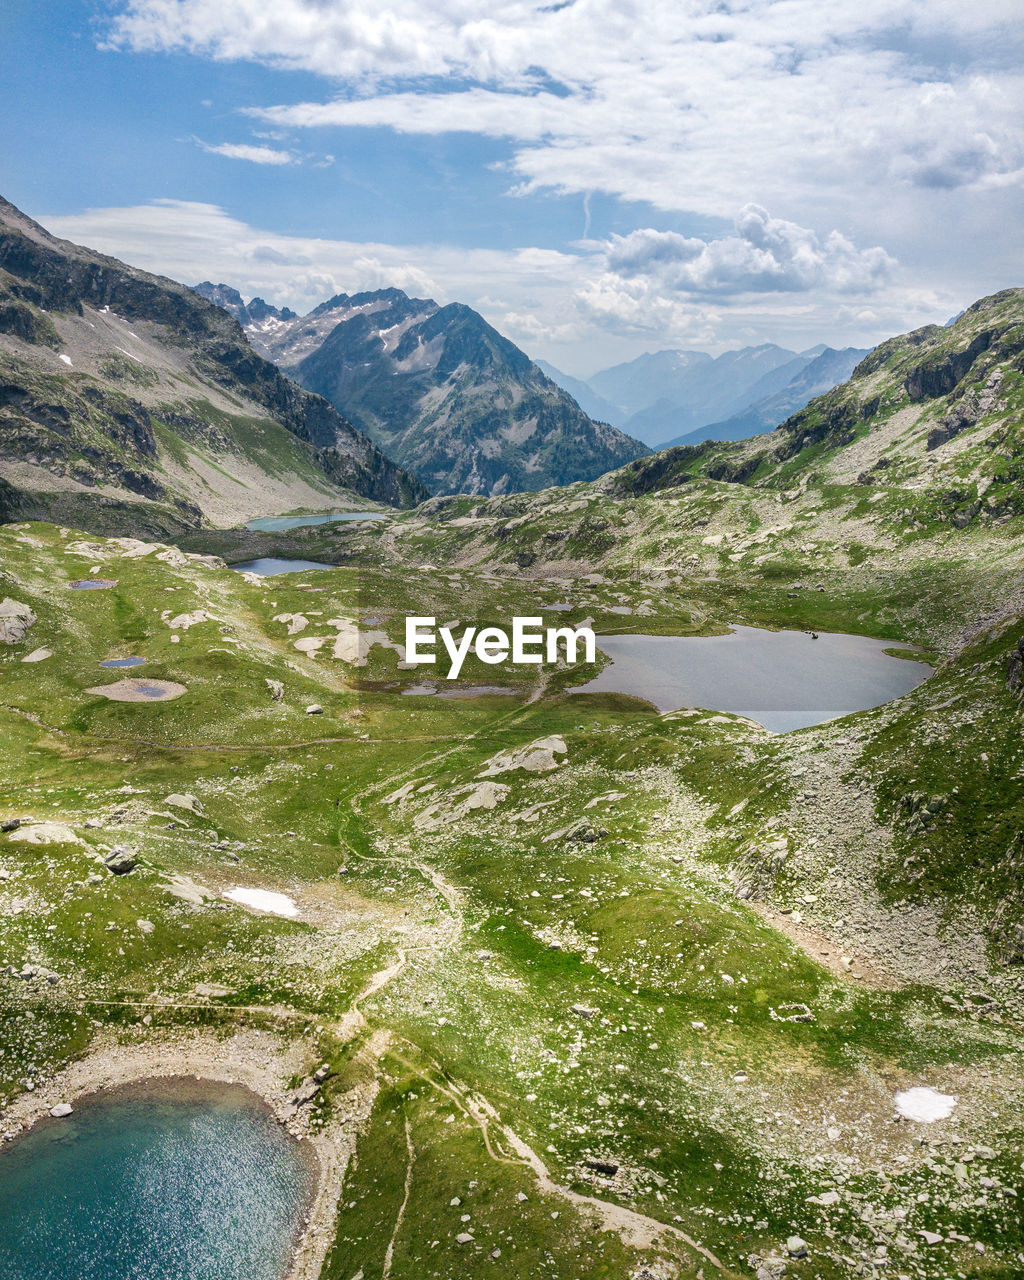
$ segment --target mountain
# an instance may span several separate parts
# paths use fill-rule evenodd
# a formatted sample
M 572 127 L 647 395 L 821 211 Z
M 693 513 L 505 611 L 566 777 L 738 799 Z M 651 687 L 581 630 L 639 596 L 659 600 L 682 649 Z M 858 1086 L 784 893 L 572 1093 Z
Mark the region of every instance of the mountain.
M 723 421 L 704 425 L 667 443 L 665 447 L 698 443 L 704 440 L 736 441 L 770 431 L 813 399 L 848 379 L 858 363 L 868 354 L 868 350 L 851 348 L 837 350 L 825 347 L 807 362 L 801 356 L 774 371 L 756 383 L 753 392 L 775 380 L 777 375 L 796 369 L 795 373 L 780 389 L 757 398 L 744 410 Z
M 279 309 L 265 302 L 262 298 L 254 297 L 247 306 L 238 291 L 230 286 L 205 281 L 193 287 L 194 291 L 229 312 L 243 327 L 264 322 L 268 319 L 286 321 L 297 318 L 296 313 L 287 307 Z
M 422 485 L 389 460 L 328 403 L 298 386 L 252 350 L 236 320 L 185 286 L 54 237 L 6 201 L 0 200 L 0 518 L 61 518 L 87 528 L 158 532 L 245 520 L 252 516 L 368 500 L 396 505 L 413 503 L 426 495 Z
M 666 350 L 648 354 L 597 373 L 587 380 L 593 391 L 612 402 L 624 416 L 621 428 L 652 445 L 659 445 L 677 435 L 741 411 L 753 400 L 782 387 L 809 358 L 770 343 L 711 356 L 707 352 Z M 783 368 L 776 384 L 761 382 Z
M 1024 513 L 1024 394 L 1021 389 L 1021 370 L 1024 365 L 1024 289 L 1009 289 L 976 301 L 948 326 L 931 325 L 887 340 L 859 361 L 848 380 L 812 400 L 773 431 L 738 443 L 716 444 L 710 441 L 668 449 L 630 465 L 604 480 L 615 492 L 650 493 L 703 479 L 793 494 L 805 483 L 846 488 L 851 513 L 870 503 L 870 525 L 884 525 L 891 534 L 912 536 L 916 530 L 998 524 Z
M 538 359 L 535 363 L 556 385 L 568 392 L 591 418 L 620 428 L 627 416 L 623 410 L 595 392 L 588 382 L 569 375 L 542 359 Z
M 578 404 L 521 351 L 468 306 L 412 298 L 397 289 L 333 297 L 302 318 L 268 312 L 245 327 L 254 347 L 309 390 L 327 398 L 385 451 L 435 491 L 489 494 L 542 489 L 551 485 L 592 479 L 647 452 L 646 447 L 609 425 L 591 420 Z

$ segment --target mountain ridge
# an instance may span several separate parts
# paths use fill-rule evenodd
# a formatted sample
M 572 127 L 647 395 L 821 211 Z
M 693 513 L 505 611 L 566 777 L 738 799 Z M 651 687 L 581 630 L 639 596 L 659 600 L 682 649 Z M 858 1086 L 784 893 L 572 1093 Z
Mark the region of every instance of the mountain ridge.
M 465 304 L 416 299 L 395 288 L 329 298 L 305 316 L 287 320 L 269 313 L 245 329 L 253 346 L 302 385 L 328 399 L 391 456 L 434 491 L 485 494 L 536 490 L 555 484 L 593 479 L 648 451 L 647 447 L 608 424 L 594 421 L 521 350 Z
M 6 200 L 0 201 L 0 503 L 5 516 L 77 518 L 84 527 L 109 527 L 121 519 L 155 533 L 276 510 L 346 504 L 358 499 L 397 505 L 422 499 L 426 490 L 389 460 L 329 403 L 291 382 L 252 349 L 236 320 L 185 286 L 53 236 Z
M 584 380 L 572 377 L 549 365 L 545 371 L 590 411 L 646 442 L 653 449 L 667 448 L 685 439 L 709 438 L 704 428 L 728 423 L 730 432 L 738 432 L 742 424 L 732 421 L 752 412 L 750 434 L 776 424 L 816 394 L 848 375 L 851 367 L 839 367 L 834 382 L 826 384 L 819 378 L 800 400 L 802 372 L 830 349 L 823 342 L 799 353 L 770 343 L 721 352 L 717 357 L 699 350 L 663 349 L 602 370 Z M 795 394 L 783 399 L 781 411 L 770 421 L 774 408 L 766 406 L 763 413 L 754 412 L 760 402 L 783 392 L 792 383 Z M 728 434 L 720 438 L 740 438 L 739 434 Z

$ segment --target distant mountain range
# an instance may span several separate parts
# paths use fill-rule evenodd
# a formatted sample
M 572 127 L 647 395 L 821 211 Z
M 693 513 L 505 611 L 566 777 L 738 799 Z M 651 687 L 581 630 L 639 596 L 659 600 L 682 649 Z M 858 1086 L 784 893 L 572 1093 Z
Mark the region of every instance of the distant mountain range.
M 868 354 L 868 350 L 849 348 L 840 349 L 826 348 L 801 367 L 781 389 L 757 398 L 742 411 L 723 421 L 704 425 L 671 440 L 663 447 L 697 443 L 704 440 L 736 441 L 771 431 L 814 399 L 849 379 L 857 365 Z
M 709 438 L 735 440 L 770 430 L 813 398 L 845 380 L 867 352 L 850 348 L 838 351 L 821 344 L 799 353 L 770 344 L 724 352 L 716 358 L 701 351 L 671 350 L 650 353 L 595 374 L 585 381 L 566 375 L 550 365 L 543 366 L 547 375 L 576 397 L 584 408 L 655 448 Z
M 229 310 L 243 325 L 253 347 L 306 388 L 325 397 L 390 456 L 436 492 L 496 495 L 591 479 L 649 452 L 645 446 L 607 423 L 592 420 L 568 392 L 468 306 L 412 298 L 397 288 L 333 297 L 302 318 L 254 299 L 247 304 L 230 286 L 202 282 L 196 291 Z
M 296 385 L 252 349 L 235 320 L 185 286 L 57 238 L 6 201 L 0 199 L 0 522 L 21 518 L 51 519 L 100 532 L 161 534 L 305 508 L 321 509 L 371 501 L 410 506 L 426 497 L 425 487 L 389 459 L 325 400 Z

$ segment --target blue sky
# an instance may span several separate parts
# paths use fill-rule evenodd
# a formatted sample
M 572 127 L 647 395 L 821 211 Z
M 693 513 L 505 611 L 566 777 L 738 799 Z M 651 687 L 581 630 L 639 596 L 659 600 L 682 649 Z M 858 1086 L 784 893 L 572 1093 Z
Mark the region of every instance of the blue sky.
M 661 347 L 722 348 L 750 343 L 865 345 L 918 324 L 941 320 L 984 293 L 1024 281 L 1021 241 L 1024 83 L 1016 0 L 979 0 L 967 10 L 949 0 L 724 0 L 580 0 L 559 6 L 516 0 L 497 9 L 472 0 L 86 0 L 49 5 L 9 0 L 0 19 L 6 84 L 0 192 L 58 233 L 191 283 L 207 276 L 305 311 L 331 293 L 391 285 L 475 306 L 524 348 L 578 374 Z

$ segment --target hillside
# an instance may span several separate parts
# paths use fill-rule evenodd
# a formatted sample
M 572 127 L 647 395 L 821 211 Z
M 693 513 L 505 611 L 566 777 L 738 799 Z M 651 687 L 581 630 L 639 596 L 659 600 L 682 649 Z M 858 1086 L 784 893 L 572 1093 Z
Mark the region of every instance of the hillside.
M 221 523 L 300 508 L 319 509 L 362 501 L 399 505 L 422 499 L 425 489 L 388 459 L 325 401 L 298 387 L 252 350 L 235 320 L 185 287 L 54 237 L 4 200 L 0 203 L 0 518 L 48 516 L 90 528 L 151 533 Z
M 771 432 L 740 443 L 718 446 L 710 442 L 669 450 L 631 465 L 608 481 L 613 488 L 640 491 L 673 487 L 701 477 L 779 492 L 783 503 L 812 484 L 829 495 L 829 503 L 842 518 L 865 523 L 889 539 L 906 539 L 922 528 L 998 524 L 1021 511 L 1021 458 L 1024 451 L 1024 368 L 1024 290 L 1009 289 L 977 301 L 948 326 L 933 325 L 887 340 L 858 363 L 849 380 L 814 400 Z
M 385 451 L 435 492 L 488 494 L 541 489 L 551 485 L 592 479 L 646 452 L 644 446 L 607 424 L 593 421 L 522 352 L 468 307 L 410 298 L 398 289 L 334 297 L 306 316 L 290 319 L 270 314 L 246 328 L 252 345 L 307 388 L 327 398 Z

